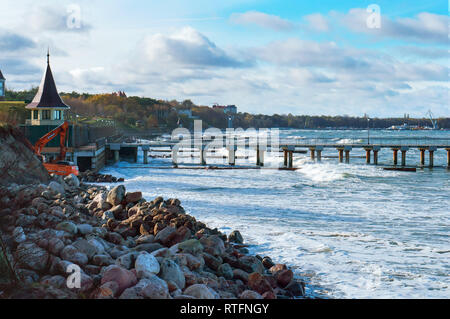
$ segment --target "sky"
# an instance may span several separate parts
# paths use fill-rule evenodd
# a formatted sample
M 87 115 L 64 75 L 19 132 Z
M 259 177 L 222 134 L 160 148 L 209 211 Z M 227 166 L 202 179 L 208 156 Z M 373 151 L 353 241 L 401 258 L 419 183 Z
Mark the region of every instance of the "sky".
M 0 15 L 0 69 L 6 78 L 8 88 L 18 90 L 39 85 L 46 63 L 46 49 L 50 47 L 51 63 L 58 90 L 65 92 L 111 93 L 120 90 L 129 95 L 181 101 L 188 99 L 199 105 L 235 104 L 240 112 L 271 114 L 368 116 L 373 117 L 396 117 L 408 114 L 412 117 L 424 117 L 430 109 L 436 117 L 449 117 L 449 0 L 370 1 L 230 0 L 225 1 L 195 0 L 186 1 L 176 0 L 155 1 L 151 0 L 2 0 Z

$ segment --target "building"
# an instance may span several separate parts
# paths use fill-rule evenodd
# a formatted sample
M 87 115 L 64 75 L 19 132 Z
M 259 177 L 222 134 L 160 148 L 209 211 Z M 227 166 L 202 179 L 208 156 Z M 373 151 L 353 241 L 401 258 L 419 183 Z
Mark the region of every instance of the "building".
M 65 116 L 65 112 L 71 108 L 64 103 L 58 93 L 51 70 L 49 60 L 49 53 L 47 53 L 47 67 L 42 79 L 37 93 L 31 103 L 25 107 L 31 111 L 31 125 L 60 125 L 64 122 Z
M 27 121 L 25 125 L 21 125 L 22 131 L 30 143 L 34 144 L 43 136 L 63 123 L 67 118 L 67 113 L 70 108 L 61 98 L 57 90 L 55 82 L 52 73 L 49 60 L 49 53 L 47 53 L 47 64 L 46 69 L 36 95 L 30 104 L 25 107 L 31 111 L 31 119 Z M 90 170 L 97 171 L 104 167 L 106 160 L 106 137 L 115 135 L 116 131 L 114 127 L 91 127 L 88 125 L 73 123 L 69 123 L 69 127 L 66 147 L 67 147 L 66 159 L 71 161 L 78 165 L 80 171 Z M 60 139 L 57 137 L 52 140 L 43 148 L 42 153 L 50 160 L 57 157 L 59 154 Z
M 234 105 L 220 106 L 222 105 L 215 104 L 214 106 L 213 104 L 213 109 L 217 110 L 221 110 L 226 114 L 233 115 L 237 114 L 237 107 Z
M 0 101 L 3 101 L 5 98 L 5 93 L 6 89 L 5 84 L 6 80 L 3 75 L 0 69 Z

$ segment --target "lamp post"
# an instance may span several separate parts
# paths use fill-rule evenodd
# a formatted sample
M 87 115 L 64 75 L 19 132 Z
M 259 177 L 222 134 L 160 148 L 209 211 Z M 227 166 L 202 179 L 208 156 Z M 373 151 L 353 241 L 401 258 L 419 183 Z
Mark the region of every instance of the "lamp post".
M 368 128 L 367 126 L 368 130 L 368 145 L 370 145 L 370 118 L 367 119 L 368 123 Z

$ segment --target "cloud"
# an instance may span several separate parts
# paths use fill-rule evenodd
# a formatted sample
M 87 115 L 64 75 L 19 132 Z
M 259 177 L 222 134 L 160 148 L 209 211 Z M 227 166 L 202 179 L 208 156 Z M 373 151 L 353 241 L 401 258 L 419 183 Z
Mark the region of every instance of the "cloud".
M 25 50 L 30 48 L 34 48 L 36 45 L 34 41 L 24 36 L 11 32 L 7 30 L 0 30 L 0 49 L 3 53 L 7 51 L 11 52 L 12 51 Z
M 42 71 L 37 67 L 31 64 L 25 60 L 24 59 L 14 58 L 2 58 L 4 57 L 0 58 L 0 64 L 2 72 L 6 78 L 8 74 L 19 75 L 23 75 L 36 74 Z
M 425 12 L 420 13 L 413 18 L 402 18 L 392 19 L 386 16 L 381 11 L 381 27 L 377 29 L 375 28 L 368 28 L 366 22 L 370 14 L 364 9 L 356 8 L 351 10 L 346 14 L 336 14 L 341 23 L 342 23 L 351 30 L 355 32 L 368 34 L 382 38 L 390 38 L 411 41 L 415 41 L 427 43 L 443 43 L 448 44 L 448 26 L 450 22 L 449 17 L 445 15 L 441 15 Z
M 250 11 L 245 13 L 235 13 L 231 15 L 230 20 L 234 23 L 244 25 L 249 25 L 253 24 L 263 28 L 270 29 L 276 31 L 290 31 L 295 28 L 295 24 L 287 20 L 283 19 L 278 16 L 268 14 L 256 11 Z
M 138 51 L 144 55 L 139 59 L 143 66 L 149 64 L 164 65 L 170 67 L 180 66 L 190 68 L 240 68 L 249 66 L 251 62 L 236 59 L 219 47 L 205 36 L 196 30 L 190 27 L 186 27 L 170 35 L 156 34 L 145 38 L 139 46 Z
M 90 31 L 93 27 L 84 20 L 81 9 L 77 5 L 65 6 L 59 6 L 39 6 L 33 7 L 26 22 L 36 31 L 66 32 L 70 32 L 81 33 Z
M 317 13 L 313 14 L 311 14 L 304 17 L 304 18 L 307 22 L 307 28 L 310 30 L 318 32 L 326 32 L 330 30 L 329 22 L 328 21 L 326 17 L 321 14 Z

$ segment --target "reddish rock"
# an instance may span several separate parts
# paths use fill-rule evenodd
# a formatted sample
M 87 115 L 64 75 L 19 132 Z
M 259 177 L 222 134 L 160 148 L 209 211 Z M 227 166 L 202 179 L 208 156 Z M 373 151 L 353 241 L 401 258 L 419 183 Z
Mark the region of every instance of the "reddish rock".
M 128 203 L 135 203 L 141 200 L 142 198 L 142 192 L 138 191 L 139 192 L 127 192 L 125 197 L 125 201 Z
M 277 299 L 276 294 L 272 291 L 267 291 L 261 296 L 265 299 Z
M 250 290 L 246 290 L 242 292 L 239 297 L 241 299 L 263 299 L 263 296 L 262 296 L 258 293 L 254 291 Z
M 119 287 L 117 293 L 120 294 L 126 289 L 131 287 L 137 284 L 137 280 L 136 276 L 133 272 L 123 268 L 116 265 L 112 265 L 107 267 L 102 277 L 101 284 L 111 281 L 113 281 L 117 283 Z
M 276 279 L 278 284 L 280 285 L 280 287 L 284 288 L 291 282 L 293 278 L 293 274 L 292 270 L 288 269 L 284 270 L 282 270 L 276 273 L 275 276 Z
M 273 266 L 268 270 L 273 274 L 274 274 L 279 271 L 284 270 L 288 269 L 286 268 L 288 267 L 284 264 L 277 264 Z
M 192 234 L 189 228 L 188 228 L 184 226 L 180 226 L 176 231 L 176 232 L 173 237 L 170 244 L 171 246 L 178 243 L 182 242 L 190 238 Z
M 255 272 L 251 274 L 250 274 L 248 278 L 248 284 L 252 290 L 253 290 L 261 294 L 265 293 L 267 291 L 272 291 L 272 288 L 270 284 L 260 273 Z

